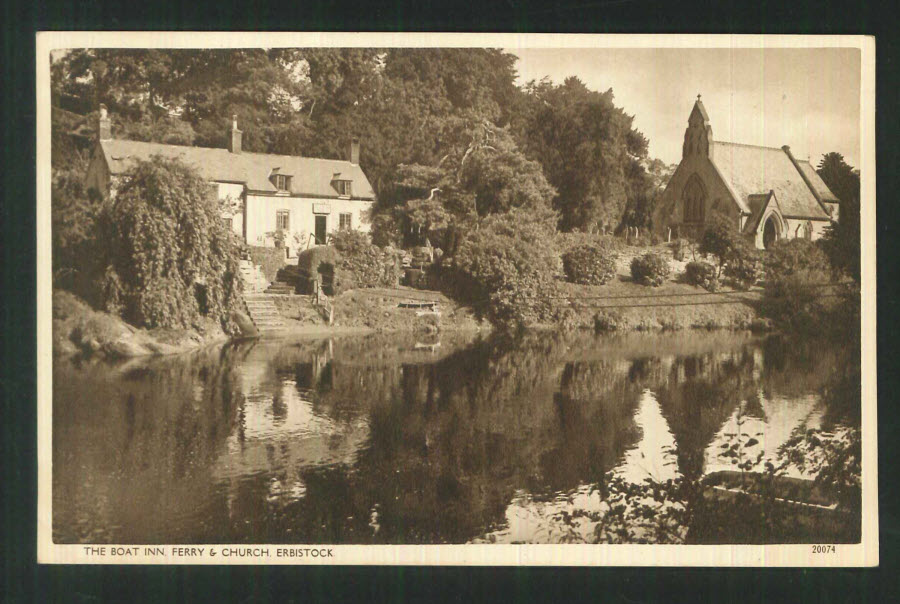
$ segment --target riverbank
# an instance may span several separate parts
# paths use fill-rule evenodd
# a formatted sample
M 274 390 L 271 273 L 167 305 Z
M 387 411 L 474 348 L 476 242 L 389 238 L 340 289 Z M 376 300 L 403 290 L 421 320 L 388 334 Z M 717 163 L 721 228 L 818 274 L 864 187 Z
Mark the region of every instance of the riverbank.
M 272 296 L 283 324 L 279 329 L 267 332 L 265 336 L 298 335 L 362 335 L 374 333 L 394 333 L 411 332 L 420 333 L 457 332 L 486 332 L 491 330 L 490 323 L 477 317 L 472 308 L 461 305 L 440 292 L 401 288 L 376 288 L 349 290 L 332 298 L 334 310 L 333 320 L 330 326 L 324 318 L 322 309 L 314 306 L 306 296 Z
M 243 337 L 341 336 L 391 333 L 490 332 L 491 324 L 477 318 L 472 310 L 456 303 L 440 293 L 406 289 L 369 289 L 344 292 L 334 298 L 334 321 L 329 325 L 318 308 L 306 296 L 272 296 L 283 324 L 280 328 L 260 333 L 243 313 L 236 313 Z M 199 329 L 142 329 L 129 324 L 117 316 L 92 309 L 87 303 L 68 291 L 55 290 L 53 294 L 53 352 L 57 355 L 87 354 L 111 358 L 125 358 L 182 353 L 232 339 L 214 321 L 205 321 Z M 426 308 L 409 308 L 405 303 L 416 302 L 436 305 L 439 315 Z
M 53 353 L 57 355 L 68 355 L 82 353 L 117 358 L 174 354 L 185 352 L 216 343 L 227 341 L 230 337 L 213 321 L 204 322 L 200 329 L 186 329 L 182 330 L 158 328 L 150 330 L 138 328 L 111 314 L 94 310 L 85 302 L 70 292 L 54 289 L 52 309 Z
M 560 283 L 556 304 L 558 319 L 556 324 L 543 327 L 589 328 L 598 331 L 675 331 L 687 329 L 770 330 L 771 323 L 760 317 L 758 307 L 763 291 L 758 288 L 748 291 L 739 291 L 725 287 L 713 294 L 695 286 L 670 280 L 657 287 L 649 287 L 634 283 L 629 275 L 618 275 L 613 282 L 600 286 L 577 285 L 569 283 Z

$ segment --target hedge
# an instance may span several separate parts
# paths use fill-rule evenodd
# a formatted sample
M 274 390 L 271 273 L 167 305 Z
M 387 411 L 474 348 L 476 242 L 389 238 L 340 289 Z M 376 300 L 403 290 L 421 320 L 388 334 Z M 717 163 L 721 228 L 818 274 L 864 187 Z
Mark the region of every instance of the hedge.
M 287 263 L 284 248 L 278 248 L 254 246 L 248 246 L 248 250 L 252 263 L 260 267 L 267 281 L 271 282 L 276 280 L 278 271 Z

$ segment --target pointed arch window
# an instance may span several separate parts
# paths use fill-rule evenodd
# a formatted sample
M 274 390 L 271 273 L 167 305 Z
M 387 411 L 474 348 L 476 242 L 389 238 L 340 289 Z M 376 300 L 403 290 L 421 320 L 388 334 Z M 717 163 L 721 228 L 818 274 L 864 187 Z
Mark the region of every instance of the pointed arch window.
M 683 222 L 692 224 L 703 223 L 705 218 L 706 192 L 702 182 L 698 176 L 694 173 L 689 179 L 683 190 L 682 196 L 683 206 Z

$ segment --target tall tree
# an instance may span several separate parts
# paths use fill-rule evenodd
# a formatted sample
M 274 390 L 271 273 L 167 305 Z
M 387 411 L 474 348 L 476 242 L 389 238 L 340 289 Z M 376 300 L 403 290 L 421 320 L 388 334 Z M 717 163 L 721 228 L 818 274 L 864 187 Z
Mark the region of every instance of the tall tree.
M 831 152 L 824 155 L 818 164 L 817 171 L 825 183 L 840 200 L 839 220 L 829 228 L 825 235 L 824 244 L 832 265 L 853 277 L 856 281 L 860 281 L 860 176 L 844 159 L 840 153 Z
M 633 128 L 633 117 L 614 105 L 612 89 L 602 93 L 589 90 L 578 78 L 570 77 L 557 87 L 547 80 L 526 84 L 521 109 L 513 119 L 514 127 L 527 155 L 539 161 L 549 181 L 559 191 L 553 203 L 561 214 L 560 227 L 565 230 L 595 230 L 600 227 L 615 228 L 621 222 L 626 205 L 646 191 L 645 172 L 639 161 L 646 157 L 648 142 L 642 134 Z

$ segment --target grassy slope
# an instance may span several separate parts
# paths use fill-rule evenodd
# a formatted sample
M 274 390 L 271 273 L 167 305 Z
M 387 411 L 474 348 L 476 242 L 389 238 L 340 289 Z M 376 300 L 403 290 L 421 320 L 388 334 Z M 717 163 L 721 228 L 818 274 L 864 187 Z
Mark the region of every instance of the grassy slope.
M 460 330 L 472 331 L 490 329 L 488 324 L 475 318 L 471 309 L 462 306 L 438 292 L 417 290 L 403 287 L 394 289 L 377 288 L 351 290 L 334 297 L 334 324 L 329 327 L 318 309 L 305 297 L 295 297 L 273 298 L 285 325 L 285 331 L 317 333 L 340 332 L 426 332 Z M 399 303 L 408 301 L 419 301 L 436 302 L 439 306 L 441 314 L 439 319 L 431 314 L 417 314 L 417 310 L 400 308 Z

